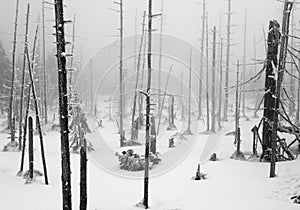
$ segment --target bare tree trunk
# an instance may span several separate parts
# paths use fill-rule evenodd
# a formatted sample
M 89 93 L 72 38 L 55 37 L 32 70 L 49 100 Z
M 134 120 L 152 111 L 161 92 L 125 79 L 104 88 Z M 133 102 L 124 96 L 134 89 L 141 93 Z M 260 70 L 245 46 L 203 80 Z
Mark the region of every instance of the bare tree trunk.
M 148 200 L 149 188 L 149 152 L 150 132 L 150 115 L 151 107 L 150 102 L 151 82 L 152 60 L 151 62 L 152 54 L 152 0 L 149 0 L 148 5 L 148 56 L 147 54 L 148 60 L 148 80 L 147 84 L 146 101 L 146 134 L 145 155 L 145 162 L 144 183 L 144 192 L 143 205 L 145 209 L 149 208 Z
M 259 107 L 259 96 L 258 92 L 255 96 L 255 105 L 254 118 L 258 118 L 257 112 L 259 108 L 258 105 Z M 254 61 L 256 62 L 257 58 L 256 49 L 256 38 L 254 35 Z M 257 64 L 255 63 L 254 66 L 254 73 L 256 76 L 257 72 Z
M 89 62 L 90 72 L 91 70 L 90 75 L 90 93 L 91 91 L 90 96 L 91 105 L 90 108 L 92 114 L 93 112 L 93 103 L 94 105 L 93 98 L 93 66 L 92 61 L 93 63 L 92 57 Z
M 87 154 L 86 156 L 87 148 L 87 144 L 86 139 L 83 132 L 85 131 L 83 130 L 80 125 L 79 129 L 79 133 L 81 145 L 80 152 L 80 210 L 86 210 L 87 208 Z
M 30 83 L 28 88 L 27 99 L 27 103 L 26 108 L 24 121 L 23 134 L 22 152 L 21 159 L 20 171 L 18 172 L 19 176 L 23 170 L 24 162 L 25 151 L 26 143 L 27 128 L 30 106 L 31 98 L 31 94 L 32 84 Z M 31 64 L 31 69 L 34 69 L 35 51 L 35 43 L 34 41 L 33 51 L 30 66 Z M 25 41 L 26 46 L 25 47 L 26 51 L 24 53 L 27 59 L 27 57 L 28 43 L 27 45 Z
M 208 62 L 209 58 L 208 60 L 209 54 L 209 44 L 208 33 L 209 35 L 208 30 L 209 30 L 208 27 L 208 13 L 206 13 L 206 89 L 207 87 L 206 94 L 206 102 L 207 108 L 206 106 L 207 114 L 207 133 L 210 129 L 210 119 L 209 114 L 210 116 L 209 109 L 209 88 L 208 90 L 209 84 L 209 75 L 208 77 L 209 71 L 209 66 Z
M 119 100 L 120 111 L 119 116 L 120 114 L 120 132 L 119 130 L 120 136 L 120 147 L 123 147 L 124 145 L 124 141 L 125 135 L 123 127 L 124 112 L 123 107 L 124 109 L 124 94 L 123 73 L 123 0 L 120 0 L 119 6 L 120 4 L 120 60 L 120 64 L 119 69 L 120 67 L 120 73 L 119 77 L 120 81 L 120 102 Z
M 73 70 L 74 66 L 74 55 L 75 45 L 75 41 L 76 25 L 76 14 L 74 14 L 72 24 L 73 22 L 72 33 L 72 42 L 71 51 L 72 57 L 70 59 L 70 68 L 69 85 L 71 89 L 73 85 L 74 74 L 73 76 L 74 68 Z
M 191 130 L 191 95 L 192 81 L 191 77 L 192 69 L 192 50 L 191 48 L 190 55 L 190 59 L 189 76 L 189 86 L 188 103 L 188 125 L 187 129 L 184 133 L 184 135 L 193 135 L 192 131 Z
M 240 129 L 239 125 L 240 113 L 240 108 L 239 110 L 240 105 L 239 98 L 240 94 L 239 89 L 239 67 L 240 65 L 238 60 L 237 65 L 237 70 L 236 87 L 236 99 L 235 122 L 235 142 L 237 145 L 237 155 L 240 154 Z
M 202 19 L 202 23 L 201 40 L 201 48 L 200 65 L 200 69 L 199 86 L 199 94 L 198 111 L 198 120 L 200 120 L 202 116 L 202 99 L 203 85 L 202 80 L 204 68 L 204 49 L 205 31 L 205 25 L 206 7 L 206 2 L 207 1 L 203 0 L 203 6 Z
M 14 136 L 14 129 L 12 128 L 13 114 L 14 105 L 13 107 L 14 100 L 14 96 L 15 80 L 15 57 L 16 53 L 17 37 L 18 16 L 19 10 L 19 0 L 17 0 L 16 5 L 15 21 L 14 26 L 14 35 L 13 42 L 12 61 L 12 70 L 11 87 L 9 103 L 8 123 L 8 129 L 10 129 L 11 135 L 11 141 L 15 141 Z
M 293 5 L 293 2 L 289 2 L 288 0 L 285 0 L 283 14 L 282 29 L 282 33 L 279 57 L 278 70 L 278 76 L 276 85 L 275 96 L 275 102 L 273 107 L 275 111 L 274 112 L 274 118 L 272 130 L 272 141 L 271 139 L 272 154 L 270 168 L 270 178 L 274 178 L 276 176 L 275 172 L 276 152 L 277 139 L 278 117 L 281 92 L 281 87 L 286 66 L 286 60 L 287 54 L 289 29 L 290 21 L 290 17 Z
M 145 36 L 144 41 L 143 57 L 142 74 L 141 78 L 140 89 L 144 89 L 144 84 L 145 70 L 146 58 L 147 42 L 147 36 Z M 141 94 L 139 94 L 139 120 L 140 126 L 143 126 L 143 116 L 142 112 L 143 104 L 143 95 Z
M 156 132 L 158 136 L 160 130 L 159 130 L 161 122 L 161 117 L 165 101 L 165 98 L 167 93 L 167 89 L 170 77 L 173 67 L 173 65 L 172 65 L 169 70 L 168 76 L 167 79 L 165 86 L 163 97 L 162 102 L 161 109 L 159 111 L 159 117 L 157 129 L 157 132 Z
M 67 84 L 66 58 L 65 53 L 65 37 L 64 24 L 65 22 L 63 14 L 63 0 L 55 0 L 55 9 L 56 31 L 57 58 L 58 68 L 59 99 L 60 122 L 61 144 L 62 181 L 63 205 L 64 210 L 72 210 L 71 185 L 71 177 L 70 162 L 69 143 L 68 112 Z
M 244 39 L 243 56 L 243 70 L 242 74 L 243 82 L 244 84 L 246 80 L 246 53 L 247 31 L 247 10 L 245 9 L 244 30 Z M 246 118 L 247 118 L 245 111 L 246 102 L 245 90 L 245 85 L 242 85 L 242 109 L 243 117 Z
M 141 57 L 142 49 L 144 38 L 144 32 L 145 20 L 146 12 L 144 12 L 143 18 L 142 31 L 141 40 L 140 44 L 138 57 L 137 64 L 136 69 L 137 67 L 136 78 L 135 90 L 134 101 L 132 114 L 131 131 L 131 139 L 134 139 L 134 129 L 135 116 L 136 108 L 138 93 L 138 87 L 140 71 Z
M 275 95 L 276 82 L 274 78 L 275 76 L 275 72 L 273 66 L 277 67 L 278 60 L 277 59 L 278 49 L 280 36 L 279 25 L 277 21 L 270 21 L 269 26 L 268 43 L 267 62 L 265 82 L 264 108 L 264 112 L 263 117 L 264 118 L 263 125 L 262 143 L 263 153 L 262 158 L 271 147 L 272 137 L 272 127 L 271 123 L 274 122 L 274 109 L 275 100 L 273 96 Z
M 158 81 L 158 110 L 161 110 L 161 105 L 162 107 L 161 100 L 161 77 L 162 61 L 162 56 L 163 40 L 163 20 L 164 4 L 164 0 L 161 0 L 161 14 L 160 31 L 160 38 L 159 59 L 159 64 Z M 161 117 L 160 115 L 159 118 Z M 159 114 L 161 114 L 160 112 Z
M 19 150 L 23 149 L 22 148 L 22 130 L 23 112 L 23 103 L 24 93 L 25 79 L 26 61 L 26 56 L 28 37 L 28 32 L 29 18 L 30 6 L 31 5 L 27 4 L 26 22 L 25 31 L 25 38 L 24 43 L 25 41 L 24 48 L 23 62 L 22 71 L 22 75 L 21 84 L 22 82 L 20 97 L 20 101 L 19 118 Z
M 150 148 L 150 152 L 152 152 L 152 154 L 156 154 L 156 135 L 157 137 L 156 133 L 155 118 L 155 116 L 152 116 L 151 119 L 151 132 L 150 130 L 151 136 L 151 141 Z
M 222 103 L 222 91 L 223 75 L 223 65 L 222 67 L 223 63 L 223 40 L 221 37 L 220 46 L 220 57 L 219 66 L 220 64 L 219 71 L 220 78 L 219 89 L 219 99 L 218 116 L 218 123 L 220 129 L 222 127 L 221 122 L 221 115 L 222 109 L 221 111 Z
M 228 17 L 227 24 L 227 46 L 226 61 L 226 65 L 225 82 L 225 95 L 224 112 L 224 121 L 227 121 L 228 119 L 227 113 L 228 111 L 228 106 L 229 94 L 228 90 L 229 84 L 229 79 L 230 61 L 230 56 L 231 38 L 231 17 L 232 13 L 231 8 L 231 0 L 229 0 L 228 3 L 228 8 L 227 19 Z
M 35 65 L 31 64 L 30 59 L 28 46 L 27 45 L 26 50 L 27 60 L 29 72 L 30 79 L 32 91 L 34 102 L 35 108 L 36 122 L 38 130 L 40 141 L 41 152 L 43 167 L 45 182 L 46 185 L 48 185 L 48 179 L 46 163 L 45 156 L 44 148 L 42 131 L 41 126 L 39 113 L 38 106 L 37 98 L 34 84 L 33 71 L 32 66 L 34 69 L 34 66 Z M 37 26 L 34 40 L 33 55 L 32 61 L 34 61 L 35 50 L 37 37 L 39 27 Z
M 289 111 L 289 115 L 292 116 L 294 115 L 295 109 L 294 103 L 295 93 L 295 79 L 292 77 L 290 77 L 290 90 Z M 290 39 L 291 41 L 291 46 L 294 47 L 294 40 L 293 35 L 294 37 L 294 26 L 295 14 L 294 16 L 295 10 L 292 11 L 291 20 L 291 35 L 292 35 Z M 295 75 L 294 65 L 292 61 L 291 63 L 290 70 L 292 75 Z
M 184 110 L 183 108 L 184 104 L 183 100 L 184 102 L 183 97 L 183 72 L 181 72 L 180 75 L 180 99 L 181 115 L 181 121 L 185 120 L 184 119 Z
M 28 154 L 29 160 L 29 177 L 32 181 L 33 177 L 34 165 L 34 159 L 33 142 L 33 120 L 31 116 L 29 118 L 29 137 L 28 135 L 29 141 L 29 152 L 28 150 L 29 156 Z
M 216 61 L 216 27 L 214 27 L 213 32 L 213 51 L 212 72 L 212 104 L 212 110 L 211 114 L 212 118 L 212 123 L 211 132 L 215 132 L 215 126 L 216 122 L 215 115 L 215 97 L 215 79 Z
M 24 121 L 23 134 L 22 152 L 21 159 L 20 169 L 18 173 L 20 176 L 23 171 L 24 163 L 25 151 L 26 143 L 27 127 L 28 127 L 27 125 L 29 113 L 31 97 L 31 83 L 28 88 L 27 103 L 25 115 Z
M 300 80 L 298 80 L 298 84 L 297 99 L 297 107 L 295 120 L 297 125 L 299 124 L 300 120 L 300 115 L 299 117 L 300 113 Z M 298 67 L 300 67 L 300 60 L 298 60 Z M 300 72 L 298 72 L 298 76 L 300 79 Z M 298 52 L 298 57 L 300 57 L 300 52 Z
M 48 122 L 48 120 L 47 107 L 48 107 L 47 102 L 47 85 L 46 68 L 46 40 L 45 29 L 45 1 L 43 0 L 42 3 L 42 27 L 43 45 L 43 86 L 44 110 L 45 124 L 49 123 Z

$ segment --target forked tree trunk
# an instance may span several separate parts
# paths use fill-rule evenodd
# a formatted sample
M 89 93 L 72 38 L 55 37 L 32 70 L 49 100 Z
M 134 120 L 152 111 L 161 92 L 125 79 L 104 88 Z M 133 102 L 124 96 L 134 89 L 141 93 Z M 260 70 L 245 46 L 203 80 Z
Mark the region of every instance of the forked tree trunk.
M 39 114 L 37 98 L 34 84 L 33 71 L 34 65 L 32 64 L 31 63 L 30 59 L 28 45 L 26 49 L 26 53 L 29 72 L 30 81 L 32 90 L 32 93 L 34 101 L 35 111 L 36 119 L 36 123 L 38 131 L 40 142 L 41 152 L 43 167 L 45 183 L 47 185 L 49 184 L 48 181 L 47 169 L 46 164 L 44 148 L 42 131 Z M 35 55 L 35 50 L 37 38 L 39 27 L 37 26 L 34 40 L 33 55 Z M 34 56 L 32 59 L 33 62 L 34 58 Z

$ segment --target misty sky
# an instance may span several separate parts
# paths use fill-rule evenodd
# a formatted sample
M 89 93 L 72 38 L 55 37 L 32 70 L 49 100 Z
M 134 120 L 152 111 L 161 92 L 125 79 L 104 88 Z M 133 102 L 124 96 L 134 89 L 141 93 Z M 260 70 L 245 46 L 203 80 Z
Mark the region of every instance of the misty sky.
M 117 9 L 117 5 L 113 4 L 113 0 L 70 0 L 64 2 L 68 5 L 65 11 L 65 19 L 72 19 L 75 12 L 77 17 L 76 32 L 79 37 L 77 39 L 77 49 L 82 49 L 84 59 L 86 59 L 95 52 L 116 39 L 115 35 L 118 33 L 119 21 L 118 13 L 108 9 L 113 8 Z M 256 36 L 257 41 L 263 38 L 262 25 L 266 28 L 270 19 L 278 19 L 280 23 L 282 14 L 281 10 L 283 5 L 279 2 L 275 0 L 232 0 L 233 16 L 232 22 L 235 26 L 233 29 L 233 41 L 234 45 L 232 50 L 234 55 L 233 59 L 242 59 L 241 49 L 243 45 L 243 35 L 244 13 L 246 8 L 248 14 L 247 57 L 251 60 L 253 53 L 253 37 Z M 202 9 L 201 0 L 164 0 L 164 33 L 171 34 L 179 37 L 199 47 L 199 37 L 200 37 Z M 16 0 L 1 0 L 0 15 L 0 37 L 7 51 L 11 50 L 11 44 L 14 18 Z M 140 24 L 142 20 L 142 12 L 147 9 L 147 0 L 123 0 L 124 6 L 124 31 L 125 35 L 130 35 L 135 33 L 135 16 L 137 10 L 138 32 L 140 32 Z M 226 20 L 227 0 L 208 0 L 209 26 L 211 28 L 216 25 L 218 28 L 222 19 L 222 32 L 225 32 Z M 25 11 L 27 2 L 31 3 L 31 35 L 37 23 L 38 16 L 41 12 L 41 0 L 20 0 L 19 27 L 19 34 L 24 33 Z M 47 48 L 49 52 L 54 46 L 54 37 L 50 35 L 53 31 L 51 19 L 54 17 L 54 10 L 46 9 L 47 29 Z M 160 13 L 161 0 L 153 0 L 154 8 L 154 13 Z M 260 58 L 264 54 L 263 42 L 258 45 L 258 55 Z M 154 27 L 159 29 L 159 18 L 154 20 Z M 71 26 L 67 26 L 67 31 L 71 34 Z M 23 39 L 20 35 L 19 39 L 20 43 Z M 22 49 L 21 44 L 17 48 Z

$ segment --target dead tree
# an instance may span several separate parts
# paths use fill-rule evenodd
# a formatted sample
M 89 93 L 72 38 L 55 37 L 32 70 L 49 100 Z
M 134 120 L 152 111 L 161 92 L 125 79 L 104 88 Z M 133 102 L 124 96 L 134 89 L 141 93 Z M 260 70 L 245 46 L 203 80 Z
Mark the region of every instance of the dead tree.
M 29 156 L 29 179 L 31 180 L 33 179 L 34 167 L 34 159 L 33 142 L 33 120 L 31 116 L 29 118 L 29 136 L 28 134 L 29 143 L 28 147 L 29 149 L 28 154 L 29 152 L 28 158 Z
M 290 96 L 288 96 L 289 98 L 289 114 L 290 116 L 294 115 L 295 109 L 295 105 L 294 101 L 295 95 L 295 78 L 291 76 L 290 79 Z M 295 11 L 296 10 L 292 10 L 291 13 L 291 36 L 290 41 L 291 39 L 291 46 L 294 47 L 294 29 L 295 13 L 294 15 Z M 291 61 L 290 70 L 292 75 L 296 74 L 295 73 L 294 67 L 294 63 L 292 62 Z
M 245 83 L 246 79 L 246 51 L 247 35 L 247 11 L 245 8 L 245 12 L 244 27 L 244 32 L 243 55 L 243 67 L 242 78 L 243 84 Z M 245 118 L 247 118 L 245 111 L 246 104 L 245 97 L 245 85 L 242 85 L 242 116 Z
M 124 145 L 125 134 L 124 131 L 123 127 L 124 111 L 124 92 L 123 69 L 123 26 L 123 0 L 118 1 L 120 2 L 113 2 L 118 5 L 119 5 L 120 19 L 120 29 L 119 27 L 120 33 L 120 48 L 119 67 L 119 87 L 120 91 L 119 110 L 119 119 L 120 123 L 119 127 L 120 141 L 120 147 L 123 147 Z
M 47 112 L 48 107 L 47 102 L 47 85 L 46 68 L 46 42 L 45 25 L 45 3 L 47 3 L 43 0 L 42 3 L 42 36 L 43 40 L 42 44 L 43 52 L 43 58 L 42 56 L 43 62 L 43 94 L 44 112 L 45 124 L 49 123 L 48 122 L 48 116 Z
M 159 64 L 158 81 L 158 109 L 159 111 L 162 105 L 161 102 L 161 77 L 162 61 L 162 57 L 163 41 L 163 22 L 164 2 L 165 1 L 161 0 L 161 14 L 160 31 L 160 38 L 159 55 Z
M 151 81 L 152 61 L 152 17 L 152 0 L 149 0 L 148 4 L 148 52 L 147 56 L 148 64 L 148 78 L 146 96 L 146 134 L 145 155 L 145 162 L 144 183 L 144 196 L 143 201 L 142 203 L 145 209 L 149 208 L 148 200 L 149 188 L 149 152 L 150 132 L 150 118 L 151 106 L 150 102 L 151 92 Z
M 80 126 L 79 129 L 79 136 L 81 144 L 80 151 L 80 210 L 86 210 L 87 208 L 87 153 L 87 141 L 84 135 L 84 131 L 82 128 L 82 126 Z
M 237 68 L 236 89 L 236 99 L 235 122 L 235 142 L 237 146 L 236 156 L 237 155 L 241 154 L 240 147 L 241 140 L 240 139 L 240 127 L 239 123 L 240 117 L 240 99 L 239 82 L 239 69 L 240 65 L 238 60 L 237 64 Z
M 163 97 L 162 102 L 162 104 L 159 111 L 159 116 L 157 128 L 157 132 L 156 132 L 158 136 L 160 130 L 158 129 L 160 129 L 161 119 L 163 109 L 166 95 L 167 94 L 167 90 L 170 77 L 173 67 L 173 65 L 172 65 L 169 70 L 168 76 L 167 79 L 165 86 Z
M 144 83 L 145 71 L 146 61 L 147 41 L 147 36 L 145 36 L 144 38 L 143 49 L 144 47 L 143 52 L 143 59 L 142 72 L 140 84 L 140 88 L 141 90 L 144 89 Z M 139 121 L 140 127 L 144 125 L 144 121 L 143 118 L 144 118 L 142 113 L 143 103 L 144 99 L 143 101 L 143 94 L 139 94 Z
M 225 82 L 225 93 L 224 110 L 224 121 L 227 121 L 228 119 L 227 113 L 228 109 L 229 92 L 228 91 L 229 83 L 229 79 L 230 61 L 230 56 L 231 38 L 231 18 L 232 14 L 231 7 L 231 0 L 228 0 L 228 5 L 227 22 L 227 44 L 226 61 L 226 65 Z
M 192 69 L 192 50 L 191 48 L 190 55 L 190 59 L 189 76 L 189 85 L 188 102 L 188 125 L 187 129 L 184 133 L 184 135 L 193 135 L 192 131 L 191 130 L 191 95 L 192 81 L 191 77 Z
M 185 115 L 184 113 L 185 109 L 183 97 L 183 72 L 181 72 L 180 81 L 180 97 L 181 113 L 181 121 L 184 121 L 185 119 Z
M 151 138 L 150 147 L 150 151 L 152 154 L 156 154 L 156 136 L 157 138 L 156 131 L 155 120 L 155 116 L 152 116 L 151 119 L 151 132 L 150 130 Z
M 285 69 L 286 69 L 286 62 L 287 54 L 289 29 L 290 23 L 290 17 L 293 5 L 293 2 L 291 2 L 287 0 L 285 0 L 284 5 L 283 15 L 282 26 L 282 34 L 280 44 L 279 60 L 278 65 L 278 69 L 277 76 L 278 76 L 274 95 L 275 97 L 275 102 L 273 105 L 274 110 L 273 115 L 274 113 L 273 120 L 271 146 L 272 155 L 271 157 L 270 174 L 270 178 L 271 178 L 275 177 L 275 173 L 276 151 L 276 141 L 277 137 L 278 121 L 279 108 L 281 92 L 281 88 Z
M 206 13 L 206 89 L 207 87 L 206 94 L 206 99 L 207 121 L 207 132 L 209 132 L 210 128 L 209 105 L 209 89 L 208 91 L 209 83 L 209 52 L 209 46 L 208 29 L 208 13 Z
M 138 58 L 136 68 L 136 78 L 135 91 L 133 107 L 132 114 L 131 131 L 131 140 L 135 139 L 134 138 L 135 128 L 134 129 L 135 119 L 135 115 L 137 102 L 138 92 L 138 86 L 140 74 L 140 70 L 142 49 L 144 39 L 144 35 L 145 29 L 144 30 L 145 24 L 145 20 L 146 12 L 144 12 L 143 18 L 142 29 L 141 42 L 140 42 Z M 138 121 L 137 123 L 139 123 Z M 136 132 L 138 132 L 137 130 Z
M 18 137 L 19 143 L 19 150 L 23 149 L 22 148 L 22 135 L 23 109 L 24 90 L 25 82 L 25 78 L 26 62 L 26 58 L 27 44 L 26 44 L 28 41 L 28 34 L 29 18 L 30 6 L 31 5 L 27 4 L 27 8 L 26 19 L 25 29 L 24 52 L 23 58 L 22 75 L 21 84 L 22 84 L 21 88 L 20 97 L 20 101 L 19 118 L 19 139 Z
M 299 125 L 300 119 L 300 90 L 299 92 L 300 88 L 300 79 L 298 79 L 298 84 L 297 99 L 297 107 L 295 120 L 297 125 Z M 298 69 L 300 66 L 300 58 L 298 61 Z M 300 70 L 298 73 L 298 77 L 300 78 Z M 300 50 L 298 53 L 298 57 L 300 57 Z
M 212 121 L 211 132 L 215 132 L 215 127 L 216 121 L 215 116 L 216 118 L 215 111 L 215 101 L 217 101 L 213 99 L 215 99 L 215 80 L 216 62 L 216 27 L 214 27 L 213 32 L 213 48 L 212 71 L 212 91 L 211 89 L 212 95 L 212 112 L 211 110 Z
M 31 64 L 29 53 L 28 45 L 27 45 L 26 49 L 27 65 L 28 63 L 29 76 L 31 85 L 32 93 L 34 104 L 35 109 L 36 123 L 38 131 L 40 142 L 41 152 L 43 167 L 45 182 L 46 185 L 48 185 L 48 179 L 46 163 L 44 148 L 43 137 L 41 125 L 40 120 L 40 118 L 38 106 L 38 101 L 34 84 L 34 78 L 33 76 L 34 66 L 35 65 Z M 35 52 L 37 37 L 39 29 L 39 26 L 37 26 L 34 39 L 33 54 L 34 55 L 35 55 Z M 33 56 L 32 61 L 34 60 L 34 57 Z
M 28 120 L 29 112 L 31 97 L 31 86 L 30 84 L 28 88 L 27 105 L 25 115 L 24 121 L 23 134 L 22 150 L 21 159 L 20 169 L 17 175 L 18 176 L 22 175 L 23 170 L 24 166 L 25 151 L 26 143 L 27 128 L 27 124 Z
M 204 49 L 205 31 L 205 25 L 206 7 L 206 0 L 203 0 L 203 6 L 202 19 L 202 23 L 201 40 L 201 49 L 200 62 L 200 66 L 199 89 L 199 94 L 198 111 L 198 120 L 200 120 L 202 116 L 202 92 L 203 87 L 202 80 L 204 69 Z
M 21 160 L 20 169 L 18 173 L 18 175 L 21 175 L 23 171 L 24 161 L 25 152 L 26 142 L 26 138 L 28 123 L 29 112 L 31 103 L 31 96 L 32 84 L 30 83 L 28 88 L 27 99 L 26 109 L 25 113 L 23 131 L 23 136 L 22 151 Z M 30 66 L 31 64 L 31 69 L 34 69 L 35 53 L 36 49 L 35 42 L 36 44 L 36 39 L 35 39 L 33 47 L 32 56 Z M 26 46 L 25 45 L 25 50 L 26 50 L 24 54 L 25 54 L 27 60 L 27 54 L 28 42 L 25 42 Z
M 280 38 L 279 23 L 275 20 L 269 22 L 268 44 L 267 55 L 267 62 L 265 82 L 264 108 L 263 119 L 264 119 L 263 124 L 262 143 L 263 153 L 262 158 L 271 149 L 272 135 L 272 124 L 274 121 L 274 110 L 275 98 L 274 98 L 276 86 L 275 74 L 278 61 L 277 57 Z
M 12 72 L 11 83 L 11 87 L 9 103 L 8 122 L 8 129 L 10 129 L 11 135 L 11 140 L 12 142 L 15 141 L 14 132 L 15 132 L 12 126 L 13 117 L 14 101 L 14 97 L 15 79 L 15 57 L 16 53 L 17 37 L 18 16 L 19 10 L 19 0 L 17 0 L 16 5 L 16 9 L 14 27 L 14 36 L 13 41 L 12 60 Z
M 76 16 L 74 13 L 72 24 L 72 36 L 71 53 L 70 63 L 69 67 L 70 66 L 68 70 L 69 76 L 68 86 L 69 92 L 70 90 L 69 96 L 71 99 L 73 92 L 73 86 L 74 72 L 76 69 L 74 67 L 74 56 L 75 44 L 75 40 L 76 24 Z M 92 80 L 91 83 L 92 85 Z M 91 70 L 92 72 L 92 69 Z M 92 90 L 91 91 L 92 93 Z
M 258 118 L 257 112 L 259 108 L 258 109 L 259 105 L 259 94 L 256 94 L 255 97 L 255 107 L 254 114 L 254 118 Z M 257 55 L 256 50 L 257 52 L 256 45 L 256 38 L 254 35 L 254 59 L 256 62 L 257 58 Z M 256 76 L 257 73 L 257 65 L 255 62 L 254 66 L 254 72 Z
M 168 130 L 176 130 L 177 128 L 175 124 L 174 117 L 175 119 L 174 112 L 174 95 L 170 95 L 170 100 L 169 115 L 169 125 L 167 129 Z
M 63 207 L 64 210 L 72 210 L 71 189 L 71 175 L 70 164 L 69 141 L 68 114 L 68 103 L 67 80 L 66 61 L 65 34 L 64 27 L 65 23 L 63 9 L 63 0 L 55 0 L 55 15 L 56 43 L 57 51 L 58 75 L 59 97 L 60 126 L 61 140 L 61 146 L 62 180 Z
M 220 44 L 220 53 L 219 70 L 220 81 L 219 84 L 219 98 L 218 115 L 218 122 L 219 128 L 223 127 L 221 125 L 221 113 L 222 109 L 221 111 L 222 103 L 222 89 L 223 85 L 222 87 L 223 79 L 223 71 L 222 73 L 223 69 L 223 40 L 221 37 Z
M 90 110 L 92 114 L 93 112 L 93 102 L 94 104 L 93 99 L 93 66 L 92 62 L 93 64 L 93 59 L 91 58 L 89 62 L 90 74 L 90 100 L 91 104 L 90 105 Z

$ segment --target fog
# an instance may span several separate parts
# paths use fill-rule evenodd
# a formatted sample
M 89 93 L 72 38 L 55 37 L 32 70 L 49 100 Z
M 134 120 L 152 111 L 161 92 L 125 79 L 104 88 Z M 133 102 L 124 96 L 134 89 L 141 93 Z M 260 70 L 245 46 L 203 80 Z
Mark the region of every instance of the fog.
M 84 59 L 88 58 L 98 50 L 115 40 L 118 33 L 119 21 L 118 13 L 111 10 L 109 8 L 117 9 L 117 5 L 114 4 L 112 0 L 88 0 L 84 1 L 78 0 L 65 1 L 66 5 L 65 14 L 66 19 L 72 19 L 74 14 L 77 16 L 76 21 L 77 47 L 83 50 L 83 55 Z M 255 35 L 259 41 L 263 36 L 262 25 L 267 26 L 269 19 L 276 19 L 281 20 L 282 11 L 282 3 L 275 0 L 232 0 L 232 6 L 233 14 L 232 18 L 233 32 L 232 42 L 236 44 L 232 47 L 233 56 L 232 60 L 238 59 L 241 54 L 240 50 L 242 46 L 244 18 L 244 12 L 247 8 L 248 18 L 248 46 L 247 53 L 252 54 L 253 38 Z M 201 23 L 202 9 L 201 0 L 164 0 L 164 33 L 179 37 L 192 43 L 199 47 L 199 38 L 201 34 Z M 12 43 L 7 42 L 12 40 L 12 35 L 16 1 L 1 0 L 0 15 L 0 39 L 3 40 L 6 50 L 10 51 Z M 137 0 L 132 0 L 128 1 L 124 0 L 124 31 L 125 35 L 131 35 L 135 33 L 135 17 L 137 12 L 138 30 L 142 19 L 142 12 L 147 9 L 147 1 Z M 209 28 L 215 26 L 219 27 L 221 18 L 222 32 L 224 33 L 226 29 L 226 22 L 227 0 L 209 0 L 207 4 L 209 20 Z M 20 0 L 19 24 L 18 33 L 20 34 L 24 33 L 23 27 L 27 1 L 31 5 L 31 34 L 37 22 L 39 14 L 41 14 L 41 1 L 37 0 Z M 48 51 L 55 46 L 51 43 L 55 40 L 51 35 L 53 32 L 53 24 L 50 20 L 54 18 L 54 11 L 50 9 L 46 9 L 46 19 L 49 20 L 46 25 L 47 31 Z M 153 1 L 154 13 L 160 13 L 161 0 Z M 159 29 L 159 18 L 154 19 L 154 28 Z M 71 34 L 71 26 L 66 28 Z M 261 57 L 263 53 L 261 49 L 258 53 Z

